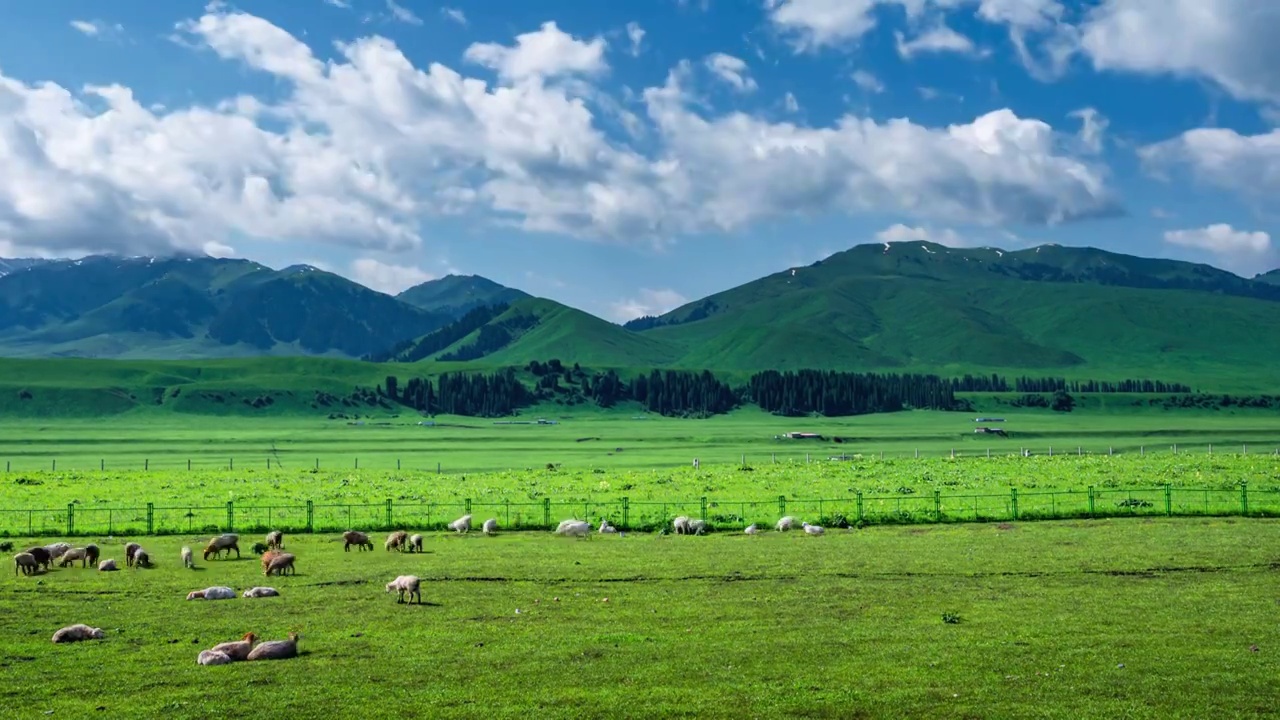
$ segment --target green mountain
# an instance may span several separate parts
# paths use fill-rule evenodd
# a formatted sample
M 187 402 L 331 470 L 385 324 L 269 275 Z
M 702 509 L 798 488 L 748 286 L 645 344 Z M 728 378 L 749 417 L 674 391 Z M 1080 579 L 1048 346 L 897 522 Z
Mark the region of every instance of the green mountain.
M 1265 273 L 1260 274 L 1254 277 L 1253 281 L 1257 283 L 1262 283 L 1275 286 L 1280 286 L 1280 269 L 1276 269 Z
M 296 266 L 276 271 L 251 261 L 202 257 L 138 258 L 94 256 L 76 260 L 30 264 L 0 277 L 0 353 L 11 356 L 45 356 L 181 358 L 291 354 L 357 357 L 388 346 L 400 339 L 429 332 L 451 322 L 452 316 L 425 311 L 327 272 L 307 266 Z
M 396 296 L 399 300 L 429 312 L 459 318 L 475 308 L 503 304 L 509 304 L 531 297 L 523 291 L 501 285 L 481 276 L 471 275 L 449 275 L 407 289 Z

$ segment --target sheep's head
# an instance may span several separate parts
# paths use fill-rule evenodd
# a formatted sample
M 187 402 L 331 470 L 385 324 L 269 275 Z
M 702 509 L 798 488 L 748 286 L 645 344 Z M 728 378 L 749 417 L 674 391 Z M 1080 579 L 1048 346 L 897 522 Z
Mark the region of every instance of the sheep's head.
M 200 599 L 204 598 L 204 591 L 193 591 L 188 594 L 186 599 L 189 600 Z
M 99 628 L 91 628 L 89 634 L 90 637 L 96 639 L 100 639 L 104 637 L 104 631 Z
M 249 643 L 251 646 L 257 639 L 256 634 L 252 632 L 248 632 L 242 637 L 242 641 Z

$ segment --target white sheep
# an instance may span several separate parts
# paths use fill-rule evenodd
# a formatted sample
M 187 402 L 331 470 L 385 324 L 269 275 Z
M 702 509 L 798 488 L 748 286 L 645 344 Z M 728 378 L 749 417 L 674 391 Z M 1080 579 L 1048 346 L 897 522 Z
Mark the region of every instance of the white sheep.
M 601 523 L 599 529 L 599 533 L 604 534 L 617 533 L 616 528 L 608 524 L 606 520 L 602 518 Z
M 453 530 L 460 534 L 468 532 L 471 527 L 471 521 L 472 515 L 467 514 L 448 524 L 448 529 Z
M 63 554 L 72 549 L 72 544 L 65 542 L 60 542 L 44 546 L 49 553 L 51 561 L 59 559 Z
M 674 532 L 677 534 L 687 534 L 688 530 L 689 518 L 686 516 L 677 516 L 672 523 Z
M 409 603 L 412 604 L 414 596 L 421 605 L 420 587 L 420 580 L 417 576 L 407 575 L 397 576 L 393 581 L 386 584 L 385 588 L 386 592 L 390 592 L 394 591 L 398 593 L 397 604 L 405 603 L 405 595 L 409 594 Z
M 703 535 L 708 527 L 705 521 L 699 518 L 695 518 L 689 520 L 686 533 L 690 534 L 697 535 Z
M 270 587 L 262 587 L 253 587 L 243 592 L 243 597 L 248 598 L 274 597 L 279 596 L 279 592 L 275 589 Z
M 233 663 L 233 659 L 227 654 L 223 652 L 214 650 L 204 650 L 199 653 L 197 660 L 199 665 L 220 665 Z
M 64 627 L 55 632 L 52 638 L 52 643 L 60 643 L 75 642 L 92 639 L 100 639 L 104 637 L 103 629 L 97 628 L 93 628 L 83 624 L 75 624 L 70 626 Z
M 98 570 L 103 572 L 119 570 L 114 560 L 115 559 L 107 559 L 100 562 L 98 566 Z
M 755 535 L 759 533 L 759 529 L 757 525 L 753 523 L 744 529 L 744 533 L 748 535 Z
M 805 522 L 802 526 L 805 532 L 809 535 L 822 535 L 824 532 L 824 528 L 816 525 L 812 525 Z
M 776 525 L 776 530 L 781 532 L 793 529 L 798 520 L 791 516 L 785 516 L 778 521 Z
M 33 554 L 27 552 L 23 552 L 14 555 L 15 567 L 15 576 L 20 571 L 25 575 L 30 575 L 34 574 L 39 570 L 39 566 Z
M 495 535 L 498 525 L 496 518 L 489 518 L 483 523 L 482 530 L 485 535 Z
M 416 552 L 420 553 L 423 552 L 423 536 L 420 534 L 414 534 L 409 537 L 408 544 L 408 548 L 410 552 Z
M 233 599 L 237 596 L 232 588 L 223 586 L 214 586 L 202 590 L 198 590 L 190 592 L 186 599 L 191 600 L 197 599 L 212 600 Z
M 562 521 L 554 532 L 559 535 L 582 537 L 589 537 L 591 528 L 590 524 L 584 521 L 575 520 L 574 519 Z
M 190 547 L 184 546 L 181 550 L 181 555 L 184 567 L 187 568 L 194 568 L 194 564 L 192 551 Z

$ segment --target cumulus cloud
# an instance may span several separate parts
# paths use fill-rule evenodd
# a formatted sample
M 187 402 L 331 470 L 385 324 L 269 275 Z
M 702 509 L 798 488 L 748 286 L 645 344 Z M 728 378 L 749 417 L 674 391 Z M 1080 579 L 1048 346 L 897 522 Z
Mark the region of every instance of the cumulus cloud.
M 468 25 L 468 20 L 464 12 L 460 9 L 449 7 L 442 7 L 440 11 L 442 17 L 463 26 Z
M 1256 135 L 1245 135 L 1226 128 L 1200 128 L 1188 131 L 1172 139 L 1144 147 L 1139 150 L 1139 156 L 1150 173 L 1163 174 L 1182 168 L 1189 169 L 1199 180 L 1215 187 L 1236 192 L 1250 199 L 1271 202 L 1280 190 L 1280 129 Z
M 640 56 L 642 42 L 646 32 L 637 22 L 628 22 L 625 29 L 630 43 L 630 53 L 634 56 Z
M 870 72 L 859 70 L 852 73 L 851 77 L 855 84 L 864 91 L 874 93 L 881 93 L 886 89 L 878 78 Z
M 1218 223 L 1203 228 L 1166 231 L 1163 236 L 1165 242 L 1179 246 L 1207 251 L 1215 257 L 1223 267 L 1230 270 L 1251 274 L 1261 270 L 1270 270 L 1275 258 L 1269 234 L 1265 232 L 1237 230 L 1228 224 Z
M 365 286 L 384 293 L 393 295 L 411 287 L 436 278 L 428 273 L 415 266 L 408 266 L 384 263 L 372 258 L 359 258 L 352 263 L 350 269 L 351 279 Z
M 722 53 L 713 53 L 705 59 L 706 66 L 715 76 L 741 93 L 749 93 L 755 91 L 758 87 L 754 79 L 749 76 L 749 72 L 746 62 L 739 58 Z
M 1044 122 L 999 109 L 965 123 L 942 127 L 845 115 L 826 126 L 810 127 L 741 113 L 706 114 L 689 86 L 694 75 L 685 65 L 635 98 L 645 117 L 620 114 L 619 105 L 588 81 L 606 70 L 604 40 L 575 38 L 549 22 L 508 44 L 473 44 L 466 57 L 498 72 L 496 84 L 466 76 L 440 63 L 418 68 L 390 40 L 374 36 L 338 44 L 333 59 L 322 60 L 301 40 L 264 19 L 218 6 L 177 28 L 188 44 L 276 81 L 279 90 L 270 101 L 244 96 L 176 109 L 142 106 L 127 87 L 115 85 L 68 89 L 52 83 L 29 84 L 0 74 L 0 240 L 27 248 L 144 253 L 200 249 L 232 237 L 329 242 L 385 253 L 420 247 L 419 222 L 441 214 L 470 214 L 527 229 L 609 241 L 661 243 L 683 234 L 734 230 L 756 221 L 784 216 L 892 210 L 943 223 L 1058 223 L 1116 211 L 1103 168 L 1066 150 L 1061 135 Z M 606 132 L 601 121 L 617 116 L 644 133 L 644 151 Z
M 877 233 L 876 239 L 885 243 L 919 241 L 930 242 L 953 247 L 965 247 L 971 245 L 961 235 L 951 228 L 944 228 L 935 230 L 923 227 L 913 227 L 899 223 L 891 226 Z
M 236 253 L 234 248 L 217 241 L 208 241 L 203 244 L 202 249 L 205 254 L 211 257 L 218 258 L 225 258 L 234 257 Z
M 901 32 L 895 32 L 895 44 L 898 54 L 906 60 L 922 53 L 953 53 L 965 55 L 973 55 L 980 54 L 972 40 L 943 24 L 939 24 L 910 39 Z
M 610 307 L 610 315 L 616 322 L 624 322 L 645 316 L 657 316 L 681 306 L 688 302 L 686 298 L 676 291 L 669 289 L 655 289 L 641 288 L 638 297 L 626 298 L 612 303 Z

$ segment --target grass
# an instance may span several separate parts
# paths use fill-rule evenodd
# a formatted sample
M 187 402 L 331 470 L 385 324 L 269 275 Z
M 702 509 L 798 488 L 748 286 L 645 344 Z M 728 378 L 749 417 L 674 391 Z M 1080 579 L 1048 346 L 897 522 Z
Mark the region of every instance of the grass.
M 199 543 L 196 537 L 145 538 L 158 568 L 114 573 L 62 568 L 36 578 L 0 575 L 0 703 L 32 715 L 187 718 L 237 716 L 262 705 L 289 717 L 574 717 L 1008 717 L 1135 718 L 1267 716 L 1280 687 L 1280 639 L 1275 630 L 1274 544 L 1256 541 L 1277 531 L 1267 520 L 1110 520 L 833 531 L 819 539 L 798 534 L 594 537 L 583 541 L 512 532 L 495 537 L 428 535 L 426 555 L 342 552 L 334 537 L 286 537 L 298 559 L 298 576 L 265 580 L 253 560 L 203 562 L 198 572 L 181 569 L 177 548 Z M 281 639 L 290 630 L 301 631 L 301 657 L 270 665 L 196 666 L 197 651 L 250 632 Z M 205 603 L 184 601 L 187 591 L 216 584 L 277 586 L 282 598 Z M 424 577 L 423 607 L 398 606 L 381 585 L 403 572 Z M 53 630 L 76 621 L 106 629 L 105 641 L 51 645 Z M 124 537 L 102 542 L 105 557 L 119 556 Z

